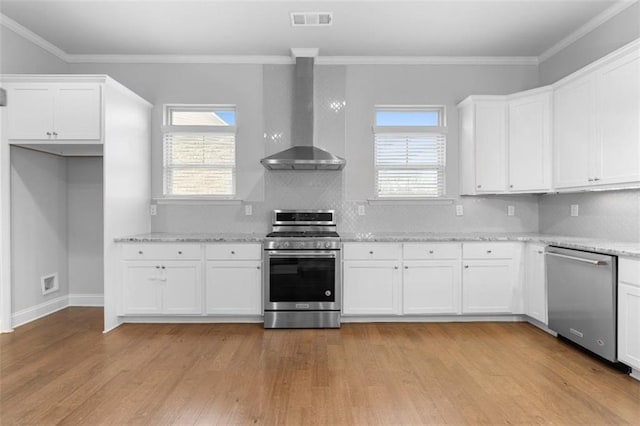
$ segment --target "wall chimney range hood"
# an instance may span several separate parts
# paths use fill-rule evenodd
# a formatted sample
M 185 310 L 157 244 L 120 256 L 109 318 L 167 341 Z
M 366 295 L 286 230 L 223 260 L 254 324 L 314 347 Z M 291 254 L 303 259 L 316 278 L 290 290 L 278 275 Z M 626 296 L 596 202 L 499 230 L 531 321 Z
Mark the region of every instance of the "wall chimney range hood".
M 295 55 L 295 49 L 291 49 L 296 59 L 294 74 L 294 94 L 292 136 L 294 146 L 265 158 L 260 161 L 267 170 L 342 170 L 347 162 L 342 158 L 314 146 L 314 117 L 313 112 L 314 97 L 313 93 L 314 87 L 314 57 L 306 57 Z

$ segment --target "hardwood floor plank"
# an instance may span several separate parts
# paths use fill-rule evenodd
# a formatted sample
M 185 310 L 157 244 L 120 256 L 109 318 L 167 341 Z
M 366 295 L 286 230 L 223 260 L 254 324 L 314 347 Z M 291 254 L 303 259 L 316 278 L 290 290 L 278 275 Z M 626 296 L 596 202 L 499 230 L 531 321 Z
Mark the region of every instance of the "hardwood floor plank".
M 374 424 L 637 424 L 640 417 L 640 383 L 594 358 L 526 323 L 478 323 L 344 324 L 340 330 L 264 330 L 260 324 L 127 324 L 103 336 L 101 308 L 70 308 L 19 328 L 12 334 L 0 335 L 0 424 L 150 424 L 274 424 L 315 425 Z

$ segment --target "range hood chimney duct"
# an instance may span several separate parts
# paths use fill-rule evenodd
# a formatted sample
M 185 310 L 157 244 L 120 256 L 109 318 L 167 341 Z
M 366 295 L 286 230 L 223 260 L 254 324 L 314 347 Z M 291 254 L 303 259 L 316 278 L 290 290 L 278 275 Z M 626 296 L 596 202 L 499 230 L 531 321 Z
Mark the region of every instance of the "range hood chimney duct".
M 267 170 L 341 170 L 346 163 L 344 159 L 314 146 L 314 58 L 298 56 L 296 60 L 294 75 L 294 94 L 292 133 L 293 147 L 265 158 L 260 161 Z

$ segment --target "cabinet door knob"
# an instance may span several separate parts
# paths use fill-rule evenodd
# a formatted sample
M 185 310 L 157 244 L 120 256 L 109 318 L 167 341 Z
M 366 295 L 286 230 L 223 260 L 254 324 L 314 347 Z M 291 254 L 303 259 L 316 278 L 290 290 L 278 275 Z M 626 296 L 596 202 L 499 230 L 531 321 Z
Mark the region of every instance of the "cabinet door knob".
M 232 255 L 235 254 L 235 251 L 232 250 L 231 253 Z
M 398 266 L 394 266 L 395 271 L 396 270 L 400 268 Z
M 48 136 L 52 136 L 52 133 L 50 132 L 46 132 L 47 137 Z
M 52 132 L 53 136 L 58 136 L 57 132 L 53 132 L 53 134 Z
M 142 255 L 143 253 L 143 251 L 138 251 L 138 254 Z
M 160 266 L 157 266 L 154 268 L 159 269 L 160 269 Z
M 258 271 L 260 269 L 262 268 L 259 266 L 257 266 Z
M 464 268 L 467 269 L 469 268 L 469 265 L 464 265 Z
M 409 269 L 408 266 L 405 266 L 404 269 Z
M 592 182 L 595 180 L 592 178 L 588 178 L 588 182 Z
M 543 254 L 543 251 L 539 250 L 538 251 L 537 250 L 538 254 Z
M 477 185 L 477 188 L 481 188 L 483 186 L 481 185 Z
M 369 251 L 369 254 L 374 254 L 374 251 Z
M 486 250 L 487 254 L 491 254 L 492 252 L 492 250 L 487 250 L 487 252 Z
M 429 250 L 429 254 L 433 254 L 435 252 L 433 250 Z
M 598 181 L 601 179 L 597 177 L 595 177 L 594 176 L 593 181 Z
M 162 268 L 164 271 L 165 267 L 166 266 L 161 266 L 161 270 Z
M 178 254 L 181 255 L 184 253 L 182 251 L 178 251 Z
M 511 188 L 515 187 L 511 184 L 511 185 L 508 186 Z

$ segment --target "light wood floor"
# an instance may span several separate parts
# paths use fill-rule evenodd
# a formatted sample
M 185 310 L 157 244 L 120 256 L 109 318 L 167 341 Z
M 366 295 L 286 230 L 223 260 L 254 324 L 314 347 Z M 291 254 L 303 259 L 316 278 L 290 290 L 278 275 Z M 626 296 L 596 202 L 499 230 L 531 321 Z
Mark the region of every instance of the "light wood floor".
M 17 329 L 13 334 L 0 335 L 0 424 L 309 424 L 590 424 L 640 424 L 640 383 L 525 323 L 371 324 L 344 324 L 341 330 L 263 330 L 260 324 L 125 325 L 103 336 L 101 308 L 70 308 Z

